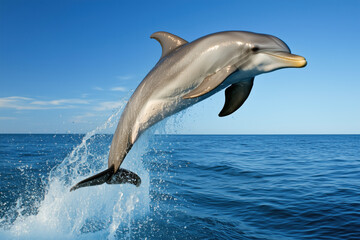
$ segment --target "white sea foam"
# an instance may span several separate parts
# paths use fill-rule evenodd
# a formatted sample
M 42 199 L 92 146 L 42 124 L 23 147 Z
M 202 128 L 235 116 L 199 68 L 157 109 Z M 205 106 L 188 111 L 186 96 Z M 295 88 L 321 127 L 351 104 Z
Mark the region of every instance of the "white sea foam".
M 84 136 L 81 143 L 63 160 L 61 164 L 52 169 L 49 177 L 44 198 L 33 207 L 37 209 L 37 214 L 28 216 L 22 213 L 21 204 L 17 205 L 18 218 L 9 226 L 0 230 L 0 239 L 113 239 L 126 236 L 120 229 L 131 229 L 131 224 L 138 219 L 145 217 L 149 210 L 150 199 L 149 194 L 149 173 L 145 170 L 141 159 L 147 148 L 147 136 L 140 138 L 128 156 L 122 167 L 130 170 L 136 173 L 141 177 L 142 183 L 138 188 L 132 185 L 103 185 L 78 189 L 73 192 L 69 192 L 70 187 L 79 181 L 100 171 L 106 169 L 109 146 L 105 146 L 99 152 L 96 140 L 100 133 L 116 124 L 122 109 L 120 108 L 113 114 L 109 118 L 103 125 L 88 133 Z M 18 202 L 22 201 L 21 197 Z

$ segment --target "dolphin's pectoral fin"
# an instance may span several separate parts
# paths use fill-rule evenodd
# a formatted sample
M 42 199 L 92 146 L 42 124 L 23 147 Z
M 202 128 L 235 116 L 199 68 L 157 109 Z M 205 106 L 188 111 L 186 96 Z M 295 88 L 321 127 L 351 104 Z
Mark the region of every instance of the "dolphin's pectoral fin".
M 106 182 L 108 184 L 120 184 L 129 183 L 137 186 L 138 187 L 140 186 L 141 182 L 141 181 L 140 177 L 136 174 L 130 171 L 125 169 L 119 168 L 117 172 L 110 177 Z
M 242 81 L 238 83 L 234 84 L 233 84 L 225 90 L 225 103 L 223 108 L 219 114 L 220 117 L 226 116 L 231 114 L 241 107 L 248 97 L 251 91 L 253 85 L 254 79 L 254 77 L 246 81 Z
M 113 175 L 114 171 L 114 169 L 112 165 L 111 167 L 106 170 L 88 178 L 81 181 L 75 185 L 69 190 L 72 191 L 73 191 L 79 188 L 85 187 L 89 186 L 100 185 L 108 181 L 109 178 Z
M 151 35 L 150 38 L 156 39 L 161 45 L 162 47 L 162 55 L 160 59 L 164 57 L 164 56 L 168 54 L 175 49 L 189 42 L 177 36 L 167 32 L 161 32 L 163 31 L 160 32 L 156 32 Z
M 198 97 L 203 95 L 211 91 L 217 87 L 230 75 L 235 71 L 237 70 L 234 66 L 229 66 L 224 68 L 211 75 L 206 77 L 197 88 L 196 88 L 182 97 L 185 99 L 188 99 Z

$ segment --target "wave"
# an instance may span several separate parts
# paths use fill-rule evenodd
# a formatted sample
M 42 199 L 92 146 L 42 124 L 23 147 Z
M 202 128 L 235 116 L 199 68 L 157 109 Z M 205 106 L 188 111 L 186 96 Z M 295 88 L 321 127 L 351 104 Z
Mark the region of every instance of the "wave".
M 105 185 L 80 189 L 74 192 L 69 192 L 70 187 L 79 181 L 99 171 L 107 168 L 107 159 L 110 141 L 103 141 L 101 133 L 105 130 L 114 126 L 117 122 L 123 107 L 122 106 L 108 118 L 104 124 L 86 134 L 79 145 L 58 165 L 52 169 L 45 184 L 45 190 L 29 185 L 27 191 L 31 196 L 21 196 L 17 199 L 16 204 L 10 212 L 0 220 L 0 239 L 92 239 L 114 239 L 131 233 L 132 225 L 140 218 L 144 218 L 149 211 L 150 198 L 149 193 L 149 174 L 142 164 L 142 157 L 145 153 L 147 148 L 147 136 L 140 138 L 122 166 L 137 173 L 142 178 L 142 185 L 138 188 L 132 185 Z M 13 220 L 9 220 L 9 215 L 15 216 Z

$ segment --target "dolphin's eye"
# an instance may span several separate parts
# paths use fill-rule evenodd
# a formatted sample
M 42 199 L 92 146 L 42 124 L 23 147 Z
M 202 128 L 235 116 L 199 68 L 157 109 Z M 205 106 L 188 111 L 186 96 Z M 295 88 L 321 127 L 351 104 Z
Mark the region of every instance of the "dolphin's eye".
M 254 52 L 258 52 L 259 51 L 259 47 L 255 46 L 254 47 L 253 46 L 251 50 Z

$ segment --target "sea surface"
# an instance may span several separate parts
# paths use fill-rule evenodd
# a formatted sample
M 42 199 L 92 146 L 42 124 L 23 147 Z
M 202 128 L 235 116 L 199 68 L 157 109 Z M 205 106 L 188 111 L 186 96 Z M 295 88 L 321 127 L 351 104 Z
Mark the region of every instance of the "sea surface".
M 360 239 L 360 135 L 157 135 L 150 133 L 141 137 L 121 166 L 137 173 L 143 179 L 139 188 L 132 185 L 104 185 L 79 189 L 69 193 L 70 186 L 86 177 L 106 169 L 108 153 L 112 135 L 99 134 L 94 131 L 83 135 L 78 134 L 30 134 L 0 134 L 0 239 L 275 239 Z

